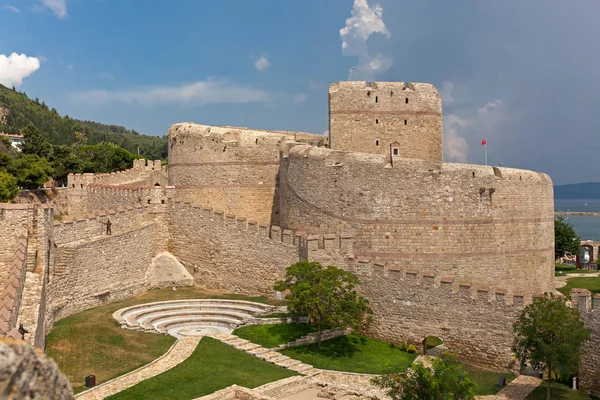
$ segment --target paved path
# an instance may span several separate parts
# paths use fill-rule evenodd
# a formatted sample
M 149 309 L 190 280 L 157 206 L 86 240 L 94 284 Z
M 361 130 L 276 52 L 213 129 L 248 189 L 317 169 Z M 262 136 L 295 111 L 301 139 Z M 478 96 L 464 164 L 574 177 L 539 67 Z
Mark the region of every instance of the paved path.
M 235 335 L 229 334 L 217 334 L 212 336 L 213 337 L 239 350 L 241 350 L 262 360 L 276 365 L 281 367 L 286 368 L 305 375 L 311 375 L 319 371 L 311 365 L 300 362 L 302 361 L 295 360 L 276 351 L 261 346 L 244 339 L 242 339 Z
M 482 400 L 524 400 L 542 381 L 541 379 L 529 376 L 521 375 L 516 378 L 508 385 L 499 391 L 498 394 L 490 396 L 478 396 L 477 399 Z
M 100 400 L 124 390 L 144 380 L 149 379 L 166 371 L 174 367 L 189 357 L 195 349 L 202 338 L 189 336 L 178 340 L 169 350 L 166 354 L 146 365 L 141 367 L 136 370 L 90 389 L 75 396 L 79 400 Z

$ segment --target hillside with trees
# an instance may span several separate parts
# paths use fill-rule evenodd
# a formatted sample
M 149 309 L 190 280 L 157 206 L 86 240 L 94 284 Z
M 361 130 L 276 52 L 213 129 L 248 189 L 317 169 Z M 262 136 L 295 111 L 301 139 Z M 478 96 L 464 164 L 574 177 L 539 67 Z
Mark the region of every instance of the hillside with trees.
M 600 199 L 600 182 L 588 182 L 586 183 L 570 184 L 562 185 L 558 185 L 554 187 L 554 197 L 557 199 Z
M 78 143 L 84 137 L 87 145 L 93 145 L 106 142 L 115 144 L 136 155 L 139 147 L 139 154 L 149 159 L 167 159 L 167 136 L 160 137 L 140 134 L 134 130 L 129 130 L 121 126 L 103 124 L 91 121 L 84 121 L 71 118 L 67 115 L 61 116 L 56 109 L 48 107 L 45 102 L 38 99 L 29 99 L 26 94 L 4 86 L 0 84 L 0 131 L 9 134 L 21 134 L 23 129 L 30 123 L 39 131 L 46 141 L 52 145 L 72 145 Z

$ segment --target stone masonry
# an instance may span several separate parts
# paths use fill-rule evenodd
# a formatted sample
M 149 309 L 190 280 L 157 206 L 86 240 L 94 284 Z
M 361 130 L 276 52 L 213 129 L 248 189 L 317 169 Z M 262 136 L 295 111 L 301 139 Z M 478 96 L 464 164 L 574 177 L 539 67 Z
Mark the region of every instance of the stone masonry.
M 172 276 L 208 289 L 252 295 L 274 296 L 273 284 L 289 265 L 305 258 L 354 271 L 361 279 L 360 292 L 369 298 L 376 314 L 368 333 L 387 341 L 420 344 L 426 336 L 437 336 L 464 361 L 495 370 L 511 369 L 511 326 L 519 312 L 537 294 L 554 290 L 552 181 L 547 175 L 533 171 L 442 162 L 441 99 L 433 85 L 415 83 L 345 82 L 330 87 L 330 138 L 297 132 L 261 131 L 232 127 L 213 127 L 186 123 L 174 124 L 169 131 L 169 166 L 137 159 L 132 169 L 118 173 L 70 175 L 66 192 L 68 214 L 58 221 L 46 205 L 2 205 L 0 209 L 0 279 L 10 279 L 15 252 L 27 243 L 23 261 L 26 272 L 20 303 L 15 301 L 6 324 L 25 323 L 30 332 L 25 339 L 42 348 L 45 335 L 56 320 L 85 309 L 132 296 L 152 287 L 168 285 Z M 594 335 L 584 354 L 580 382 L 585 389 L 600 394 L 597 372 L 600 325 L 594 311 L 581 314 Z M 154 257 L 162 253 L 177 260 L 153 264 Z M 112 235 L 106 235 L 107 220 L 111 221 Z M 0 299 L 9 291 L 0 284 Z

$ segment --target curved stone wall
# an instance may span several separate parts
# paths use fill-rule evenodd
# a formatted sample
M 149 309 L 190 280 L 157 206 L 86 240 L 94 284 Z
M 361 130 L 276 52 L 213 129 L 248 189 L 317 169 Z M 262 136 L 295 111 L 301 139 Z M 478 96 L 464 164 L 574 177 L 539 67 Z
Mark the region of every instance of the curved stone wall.
M 475 284 L 507 287 L 511 294 L 529 295 L 554 290 L 553 257 L 553 191 L 551 179 L 544 174 L 521 170 L 460 164 L 430 162 L 410 159 L 395 159 L 393 167 L 386 156 L 336 151 L 300 145 L 291 148 L 281 163 L 281 227 L 287 229 L 300 229 L 312 232 L 354 233 L 354 253 L 360 259 L 378 260 L 396 264 L 405 269 L 474 280 Z
M 278 209 L 272 205 L 278 205 L 278 175 L 280 160 L 280 149 L 283 142 L 296 140 L 317 145 L 324 144 L 326 137 L 303 133 L 248 130 L 244 128 L 207 126 L 190 123 L 181 123 L 172 126 L 169 132 L 169 185 L 178 186 L 177 199 L 199 205 L 206 206 L 236 215 L 242 215 L 264 222 L 278 224 Z
M 331 149 L 390 155 L 392 143 L 398 149 L 400 157 L 437 161 L 443 160 L 442 138 L 442 98 L 432 84 L 423 83 L 346 81 L 331 85 L 329 89 L 329 125 L 330 145 Z

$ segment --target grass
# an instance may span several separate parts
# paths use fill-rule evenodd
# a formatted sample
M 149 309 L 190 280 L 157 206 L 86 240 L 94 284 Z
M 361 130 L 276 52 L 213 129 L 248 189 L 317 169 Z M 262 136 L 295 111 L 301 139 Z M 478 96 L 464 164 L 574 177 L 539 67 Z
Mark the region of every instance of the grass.
M 265 362 L 212 338 L 204 337 L 196 349 L 190 357 L 172 369 L 148 380 L 143 381 L 132 387 L 107 398 L 113 400 L 138 399 L 151 400 L 155 399 L 186 400 L 195 398 L 209 394 L 235 384 L 250 388 L 254 388 L 270 382 L 296 375 L 295 372 Z
M 556 264 L 555 269 L 555 276 L 563 276 L 571 274 L 580 274 L 595 273 L 599 272 L 599 271 L 580 269 L 576 269 L 576 267 L 571 265 L 563 264 Z
M 391 369 L 396 370 L 403 369 L 411 365 L 417 355 L 403 352 L 385 342 L 356 335 L 348 335 L 321 342 L 320 347 L 317 343 L 280 350 L 281 353 L 290 357 L 312 365 L 318 368 L 341 371 L 376 374 L 387 372 Z
M 498 386 L 498 378 L 503 375 L 505 379 L 505 385 L 508 385 L 511 381 L 515 379 L 515 375 L 510 373 L 494 372 L 481 369 L 477 367 L 466 364 L 463 364 L 463 368 L 477 385 L 473 393 L 477 396 L 482 396 L 493 395 L 499 392 L 502 388 Z
M 432 348 L 436 347 L 444 343 L 443 342 L 440 338 L 434 336 L 430 336 L 426 338 L 426 345 L 428 350 Z
M 267 348 L 273 348 L 289 342 L 316 331 L 316 327 L 312 325 L 299 323 L 284 323 L 280 324 L 254 325 L 242 327 L 234 331 L 233 334 Z
M 112 317 L 113 312 L 123 307 L 155 301 L 197 298 L 216 298 L 254 301 L 263 303 L 280 304 L 281 302 L 271 301 L 265 297 L 251 298 L 238 295 L 226 295 L 205 291 L 198 288 L 178 288 L 174 293 L 171 289 L 151 290 L 132 298 L 81 312 L 56 322 L 47 337 L 46 353 L 56 361 L 62 372 L 66 374 L 76 392 L 84 390 L 85 376 L 94 374 L 98 384 L 124 374 L 150 362 L 165 353 L 175 341 L 173 337 L 151 333 L 133 331 L 122 329 Z
M 570 296 L 570 293 L 573 288 L 581 288 L 588 289 L 593 295 L 596 293 L 600 293 L 600 277 L 576 277 L 572 278 L 567 278 L 567 285 L 557 289 L 566 296 Z
M 583 400 L 598 399 L 594 397 L 591 397 L 582 391 L 577 391 L 573 390 L 568 386 L 557 382 L 553 382 L 551 389 L 551 398 L 554 400 Z M 536 389 L 527 396 L 525 400 L 546 400 L 546 381 L 543 381 Z

